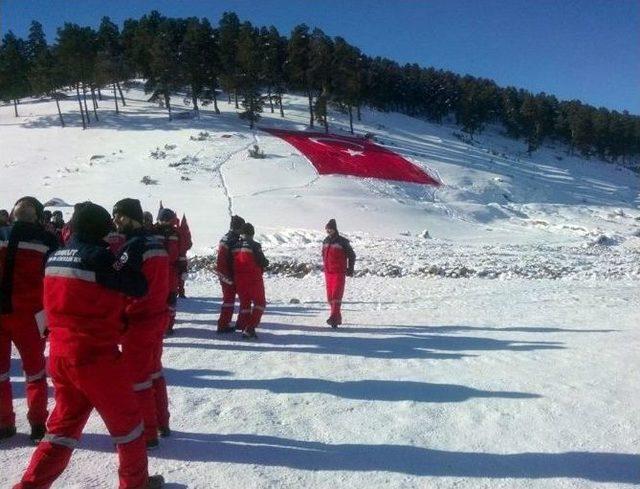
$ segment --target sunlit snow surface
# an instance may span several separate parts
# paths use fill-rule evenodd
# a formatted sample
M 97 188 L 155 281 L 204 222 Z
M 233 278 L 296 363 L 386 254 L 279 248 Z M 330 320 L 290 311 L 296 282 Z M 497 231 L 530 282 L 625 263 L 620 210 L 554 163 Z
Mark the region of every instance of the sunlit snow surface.
M 154 214 L 160 201 L 188 217 L 195 240 L 193 255 L 211 255 L 233 212 L 253 222 L 268 257 L 276 264 L 301 263 L 313 270 L 302 278 L 279 275 L 266 276 L 268 306 L 257 342 L 214 334 L 220 286 L 205 270 L 193 272 L 179 310 L 176 335 L 166 341 L 165 366 L 170 388 L 173 436 L 150 454 L 151 473 L 163 473 L 170 488 L 381 487 L 406 488 L 552 488 L 617 487 L 640 483 L 638 370 L 640 366 L 640 217 L 637 175 L 619 166 L 568 156 L 559 144 L 526 156 L 524 144 L 502 137 L 492 126 L 471 145 L 461 141 L 459 128 L 365 110 L 356 131 L 375 133 L 376 140 L 443 181 L 442 188 L 350 177 L 321 176 L 295 148 L 265 132 L 250 132 L 224 100 L 219 116 L 203 110 L 201 119 L 168 122 L 165 111 L 146 102 L 141 90 L 132 89 L 123 115 L 115 116 L 110 96 L 100 103 L 100 122 L 82 132 L 73 98 L 62 102 L 68 128 L 59 128 L 54 103 L 33 101 L 19 105 L 22 118 L 14 119 L 12 106 L 0 106 L 0 208 L 8 207 L 23 194 L 70 205 L 88 198 L 109 208 L 122 197 L 138 197 Z M 358 253 L 357 276 L 348 280 L 341 330 L 327 328 L 319 251 L 324 225 L 333 216 Z M 116 458 L 102 422 L 94 415 L 69 467 L 54 488 L 116 487 Z M 20 435 L 0 444 L 0 487 L 10 487 L 25 469 L 33 449 L 28 442 L 20 362 L 15 357 L 11 369 Z M 285 96 L 285 120 L 267 110 L 260 125 L 304 131 L 308 116 L 304 97 Z M 346 135 L 347 117 L 333 112 L 330 129 Z M 267 158 L 250 159 L 246 151 L 257 143 Z M 59 207 L 69 218 L 71 206 Z M 140 183 L 145 175 L 157 184 Z

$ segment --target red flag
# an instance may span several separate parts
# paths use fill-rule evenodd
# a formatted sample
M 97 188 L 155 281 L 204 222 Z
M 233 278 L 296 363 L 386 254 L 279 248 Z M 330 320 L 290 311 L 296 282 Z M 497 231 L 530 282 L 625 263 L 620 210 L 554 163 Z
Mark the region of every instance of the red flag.
M 315 167 L 319 174 L 339 174 L 425 184 L 439 186 L 440 182 L 426 173 L 420 168 L 396 153 L 377 145 L 367 138 L 348 137 L 340 135 L 271 129 L 264 130 L 285 140 L 303 153 Z

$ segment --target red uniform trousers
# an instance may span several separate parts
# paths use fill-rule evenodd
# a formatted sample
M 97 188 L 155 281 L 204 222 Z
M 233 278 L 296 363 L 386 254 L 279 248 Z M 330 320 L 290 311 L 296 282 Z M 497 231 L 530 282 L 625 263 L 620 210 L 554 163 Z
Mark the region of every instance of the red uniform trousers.
M 162 358 L 164 335 L 165 327 L 161 330 L 158 329 L 153 351 L 151 379 L 153 384 L 153 389 L 155 402 L 156 416 L 158 427 L 163 428 L 169 427 L 169 420 L 170 416 L 169 409 L 168 395 L 166 383 L 163 372 Z M 171 320 L 167 315 L 165 321 L 165 325 Z
M 118 351 L 109 354 L 104 354 L 84 364 L 62 357 L 52 357 L 48 364 L 55 391 L 55 407 L 47 423 L 47 433 L 36 449 L 22 480 L 14 489 L 48 489 L 66 467 L 94 406 L 105 423 L 117 448 L 119 459 L 119 489 L 143 488 L 148 479 L 147 455 L 140 412 L 124 363 Z
M 254 329 L 258 327 L 262 316 L 266 306 L 264 283 L 262 275 L 257 276 L 246 274 L 237 274 L 235 280 L 240 303 L 240 308 L 237 321 L 238 325 L 241 329 Z
M 122 347 L 123 359 L 126 365 L 143 415 L 145 439 L 149 441 L 158 439 L 158 422 L 154 384 L 152 375 L 157 372 L 157 351 L 162 348 L 162 340 L 166 328 L 167 318 L 166 314 L 146 319 L 129 319 L 128 328 L 122 339 Z
M 325 272 L 325 279 L 327 296 L 327 300 L 330 305 L 331 311 L 331 316 L 339 322 L 341 323 L 342 320 L 341 315 L 341 305 L 345 287 L 345 273 L 335 273 Z
M 230 325 L 234 311 L 236 295 L 236 288 L 235 284 L 228 284 L 221 281 L 222 292 L 223 296 L 220 314 L 218 321 L 218 328 L 226 328 Z
M 10 382 L 11 342 L 13 341 L 21 357 L 26 378 L 26 394 L 28 409 L 27 418 L 31 425 L 44 425 L 47 418 L 47 389 L 44 352 L 45 348 L 45 340 L 40 337 L 34 315 L 28 313 L 11 313 L 0 316 L 0 428 L 15 426 L 15 414 L 13 410 L 12 388 Z

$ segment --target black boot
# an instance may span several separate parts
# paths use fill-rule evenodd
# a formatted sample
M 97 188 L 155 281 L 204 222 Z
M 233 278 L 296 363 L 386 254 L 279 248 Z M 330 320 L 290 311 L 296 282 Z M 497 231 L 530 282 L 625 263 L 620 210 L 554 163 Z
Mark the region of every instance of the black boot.
M 332 327 L 333 328 L 337 328 L 338 323 L 339 324 L 337 319 L 333 316 L 331 316 L 327 319 L 326 323 Z
M 1 428 L 0 429 L 0 439 L 7 439 L 13 437 L 17 432 L 17 431 L 15 426 L 9 426 Z
M 159 489 L 163 487 L 164 487 L 164 479 L 162 475 L 152 475 L 154 476 L 149 476 L 145 489 Z
M 257 335 L 255 331 L 255 328 L 251 327 L 248 327 L 244 329 L 242 333 L 242 337 L 245 339 L 257 339 Z
M 46 431 L 46 429 L 44 425 L 33 425 L 31 428 L 31 432 L 30 437 L 31 441 L 35 444 L 38 444 L 42 439 L 45 435 Z

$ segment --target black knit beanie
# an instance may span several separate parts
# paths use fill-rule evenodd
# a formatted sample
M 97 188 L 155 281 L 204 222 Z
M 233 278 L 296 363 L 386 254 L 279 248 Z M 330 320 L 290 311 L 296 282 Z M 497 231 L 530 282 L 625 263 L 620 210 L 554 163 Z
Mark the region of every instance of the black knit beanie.
M 245 223 L 241 228 L 240 230 L 240 234 L 243 235 L 247 236 L 252 237 L 254 236 L 255 232 L 254 226 L 250 223 Z
M 123 216 L 128 217 L 133 220 L 141 224 L 143 223 L 144 217 L 143 211 L 139 200 L 131 198 L 126 198 L 116 202 L 113 208 L 113 214 L 119 214 Z
M 230 229 L 235 231 L 239 231 L 245 223 L 245 220 L 241 217 L 237 215 L 233 215 L 231 218 L 230 225 Z
M 162 208 L 161 210 L 160 208 L 157 218 L 157 220 L 161 222 L 170 222 L 176 219 L 176 215 L 174 211 L 168 208 Z
M 332 218 L 332 219 L 329 220 L 325 227 L 327 229 L 332 229 L 337 231 L 337 227 L 336 220 Z
M 86 239 L 97 241 L 101 240 L 109 233 L 112 228 L 112 221 L 108 211 L 102 207 L 91 202 L 83 202 L 76 210 L 73 217 L 74 232 Z

